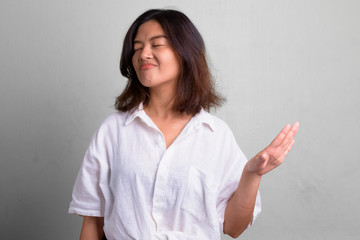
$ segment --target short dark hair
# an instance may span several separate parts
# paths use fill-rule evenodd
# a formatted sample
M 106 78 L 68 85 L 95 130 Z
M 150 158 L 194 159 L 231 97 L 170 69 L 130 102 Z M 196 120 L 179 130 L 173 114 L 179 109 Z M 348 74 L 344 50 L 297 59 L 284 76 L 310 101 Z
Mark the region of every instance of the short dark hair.
M 210 108 L 220 106 L 225 99 L 216 92 L 211 74 L 207 63 L 204 42 L 200 34 L 194 25 L 186 15 L 181 12 L 175 10 L 157 9 L 153 9 L 145 12 L 138 17 L 130 27 L 125 37 L 120 62 L 120 70 L 122 75 L 128 79 L 127 85 L 121 95 L 117 97 L 115 104 L 116 109 L 120 111 L 127 111 L 136 107 L 142 102 L 147 105 L 150 97 L 148 88 L 143 86 L 140 82 L 132 65 L 133 49 L 133 42 L 138 30 L 139 26 L 150 20 L 155 20 L 160 24 L 166 34 L 171 45 L 180 57 L 181 61 L 181 67 L 179 79 L 174 99 L 173 110 L 181 113 L 185 113 L 194 115 L 199 112 L 202 108 L 209 110 Z

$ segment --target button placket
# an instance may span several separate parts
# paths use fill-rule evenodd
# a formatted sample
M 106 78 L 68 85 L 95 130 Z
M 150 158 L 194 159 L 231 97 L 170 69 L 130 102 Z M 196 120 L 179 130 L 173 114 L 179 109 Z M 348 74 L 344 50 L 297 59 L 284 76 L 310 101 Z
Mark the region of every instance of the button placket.
M 168 170 L 166 164 L 166 153 L 165 153 L 159 163 L 155 182 L 153 200 L 153 217 L 156 223 L 157 226 L 159 224 L 158 223 L 161 219 L 163 210 L 166 206 L 165 207 L 166 199 L 166 186 L 168 175 Z
M 153 205 L 152 212 L 153 218 L 156 224 L 157 230 L 159 230 L 159 224 L 162 220 L 163 216 L 164 208 L 166 208 L 167 197 L 166 193 L 167 193 L 168 182 L 169 172 L 169 163 L 170 165 L 169 159 L 172 155 L 173 149 L 178 143 L 180 141 L 193 133 L 200 125 L 198 122 L 193 122 L 184 129 L 171 145 L 168 149 L 166 149 L 165 142 L 163 135 L 159 131 L 159 135 L 154 139 L 158 150 L 162 152 L 163 154 L 159 163 L 154 186 L 153 202 L 152 200 Z

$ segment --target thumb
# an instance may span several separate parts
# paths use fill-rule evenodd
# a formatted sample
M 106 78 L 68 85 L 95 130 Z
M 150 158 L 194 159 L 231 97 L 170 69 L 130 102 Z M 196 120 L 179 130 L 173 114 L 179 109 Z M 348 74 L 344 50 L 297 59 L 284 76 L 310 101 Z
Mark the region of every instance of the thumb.
M 265 152 L 261 154 L 260 159 L 260 164 L 262 167 L 266 165 L 270 158 L 269 154 L 266 152 Z

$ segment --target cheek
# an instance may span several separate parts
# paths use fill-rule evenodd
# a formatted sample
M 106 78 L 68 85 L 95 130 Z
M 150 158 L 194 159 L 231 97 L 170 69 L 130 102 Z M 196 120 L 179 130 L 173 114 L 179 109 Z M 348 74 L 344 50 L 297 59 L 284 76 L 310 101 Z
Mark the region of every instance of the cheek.
M 139 67 L 138 61 L 134 60 L 134 56 L 132 59 L 132 67 L 133 67 L 135 71 L 137 76 L 139 77 L 138 67 Z
M 176 62 L 174 61 L 171 68 L 171 71 L 173 75 L 178 76 L 180 72 L 180 67 L 178 63 L 179 62 Z
M 171 63 L 172 67 L 172 71 L 175 75 L 179 75 L 181 71 L 181 64 L 178 60 L 177 58 L 174 58 Z
M 181 66 L 181 62 L 177 56 L 172 53 L 170 54 L 168 54 L 164 59 L 163 57 L 162 62 L 166 64 L 168 70 L 169 69 L 170 71 L 170 68 L 172 72 L 176 71 L 180 72 Z
M 137 62 L 135 59 L 136 59 L 135 54 L 132 58 L 132 64 L 136 71 L 137 64 L 136 66 Z

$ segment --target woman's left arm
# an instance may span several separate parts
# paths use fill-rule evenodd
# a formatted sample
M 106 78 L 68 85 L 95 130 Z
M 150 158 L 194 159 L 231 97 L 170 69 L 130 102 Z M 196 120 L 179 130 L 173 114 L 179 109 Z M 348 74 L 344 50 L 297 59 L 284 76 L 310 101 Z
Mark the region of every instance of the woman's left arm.
M 244 231 L 252 220 L 255 202 L 261 178 L 263 175 L 279 166 L 284 160 L 294 143 L 294 138 L 299 128 L 299 123 L 297 122 L 292 126 L 286 125 L 271 143 L 270 145 L 260 152 L 254 157 L 248 161 L 244 168 L 238 187 L 226 206 L 224 224 L 224 233 L 236 238 Z

